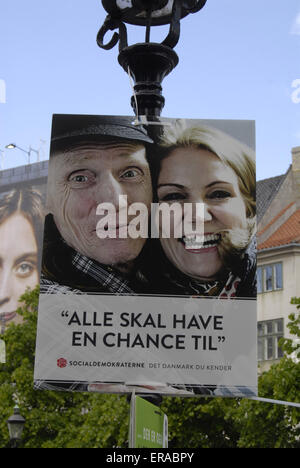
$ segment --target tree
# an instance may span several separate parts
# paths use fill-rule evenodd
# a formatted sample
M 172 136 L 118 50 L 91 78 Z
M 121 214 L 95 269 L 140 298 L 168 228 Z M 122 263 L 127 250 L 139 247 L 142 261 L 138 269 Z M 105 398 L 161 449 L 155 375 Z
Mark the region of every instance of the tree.
M 164 409 L 169 416 L 170 424 L 170 445 L 176 447 L 206 447 L 275 448 L 295 448 L 300 446 L 300 412 L 299 408 L 292 407 L 246 399 L 217 399 L 188 399 L 184 401 L 168 399 L 164 402 Z M 260 397 L 265 398 L 290 402 L 300 402 L 300 315 L 290 314 L 288 327 L 291 334 L 297 337 L 298 341 L 290 339 L 282 339 L 281 345 L 285 353 L 284 357 L 268 371 L 259 376 L 258 383 L 258 393 Z M 290 302 L 300 308 L 300 298 L 293 298 Z
M 248 400 L 243 400 L 236 414 L 240 435 L 238 443 L 239 447 L 284 448 L 300 448 L 300 409 L 293 407 Z M 291 314 L 289 317 L 290 323 L 287 325 L 291 334 L 298 338 L 295 340 L 283 338 L 280 344 L 285 354 L 278 364 L 273 365 L 268 372 L 263 373 L 259 379 L 259 395 L 260 397 L 283 401 L 300 403 L 300 365 L 299 361 L 300 355 L 300 315 Z M 297 305 L 298 310 L 300 307 L 300 298 L 292 298 L 291 303 Z
M 45 391 L 38 391 L 33 389 L 33 379 L 37 318 L 37 309 L 39 293 L 39 287 L 32 291 L 27 292 L 22 296 L 23 306 L 17 311 L 23 318 L 23 323 L 18 325 L 11 324 L 6 331 L 3 338 L 6 344 L 7 364 L 0 364 L 0 447 L 7 448 L 10 444 L 6 421 L 12 413 L 16 402 L 20 407 L 21 413 L 26 420 L 23 436 L 23 448 L 51 448 L 90 447 L 111 447 L 116 444 L 125 446 L 127 438 L 127 420 L 128 406 L 125 396 L 103 395 L 80 393 Z M 121 421 L 122 416 L 124 420 L 123 425 Z M 123 412 L 119 411 L 122 406 Z

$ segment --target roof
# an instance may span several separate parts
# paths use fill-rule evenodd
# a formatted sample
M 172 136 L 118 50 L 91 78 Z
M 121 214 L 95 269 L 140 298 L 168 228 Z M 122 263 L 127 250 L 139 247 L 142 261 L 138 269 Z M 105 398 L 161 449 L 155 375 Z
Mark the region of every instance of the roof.
M 297 210 L 266 240 L 258 245 L 258 250 L 275 247 L 281 246 L 293 243 L 300 243 L 300 209 Z
M 271 227 L 286 211 L 294 205 L 295 205 L 295 202 L 292 202 L 289 204 L 284 208 L 274 217 L 271 220 L 264 228 L 257 232 L 258 237 L 259 236 L 261 235 Z
M 286 172 L 285 174 L 270 178 L 259 181 L 258 180 L 256 185 L 257 193 L 256 205 L 257 211 L 257 220 L 259 223 L 270 205 L 273 199 L 276 195 L 279 189 L 287 174 Z

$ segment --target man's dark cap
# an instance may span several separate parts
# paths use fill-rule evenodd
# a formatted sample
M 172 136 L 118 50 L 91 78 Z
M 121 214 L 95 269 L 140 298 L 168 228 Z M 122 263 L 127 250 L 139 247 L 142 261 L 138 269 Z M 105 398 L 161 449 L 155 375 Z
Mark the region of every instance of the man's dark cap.
M 126 140 L 143 144 L 152 144 L 153 140 L 148 135 L 145 129 L 142 125 L 135 126 L 133 123 L 134 118 L 129 116 L 106 116 L 86 115 L 54 114 L 52 122 L 51 147 L 51 152 L 55 149 L 65 149 L 69 145 L 77 142 L 90 140 L 94 141 L 121 140 Z

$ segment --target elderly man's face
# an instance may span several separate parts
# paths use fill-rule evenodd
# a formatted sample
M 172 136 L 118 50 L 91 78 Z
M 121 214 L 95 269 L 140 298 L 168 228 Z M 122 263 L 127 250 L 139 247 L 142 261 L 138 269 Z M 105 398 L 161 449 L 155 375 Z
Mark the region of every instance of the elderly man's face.
M 119 199 L 120 195 L 127 195 L 128 208 L 134 202 L 144 203 L 147 207 L 149 214 L 152 200 L 152 190 L 150 170 L 146 159 L 144 147 L 125 142 L 110 144 L 89 143 L 80 144 L 72 149 L 57 154 L 51 157 L 49 169 L 48 199 L 49 211 L 53 213 L 55 222 L 62 236 L 69 245 L 82 254 L 103 264 L 114 265 L 122 269 L 125 264 L 129 265 L 140 253 L 145 242 L 145 238 L 119 238 L 118 233 L 118 221 Z M 101 218 L 96 213 L 97 205 L 108 202 L 114 205 L 117 213 L 117 234 L 115 238 L 109 238 L 101 239 L 97 236 L 96 229 L 97 224 Z M 130 223 L 130 215 L 127 222 Z

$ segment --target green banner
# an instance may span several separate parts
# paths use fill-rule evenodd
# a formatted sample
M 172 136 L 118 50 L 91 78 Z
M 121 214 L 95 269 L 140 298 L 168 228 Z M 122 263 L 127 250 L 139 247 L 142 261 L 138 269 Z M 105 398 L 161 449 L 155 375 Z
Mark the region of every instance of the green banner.
M 0 363 L 5 363 L 6 361 L 6 348 L 5 343 L 1 338 L 0 341 Z
M 131 442 L 133 448 L 168 448 L 168 420 L 166 415 L 155 405 L 138 396 L 132 396 L 131 428 L 132 432 Z

